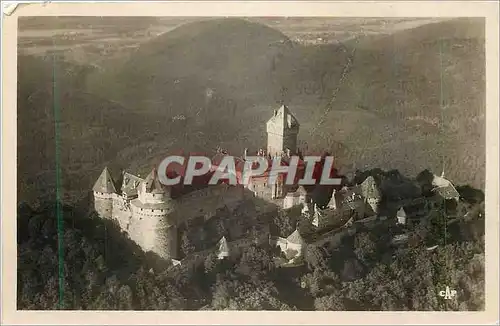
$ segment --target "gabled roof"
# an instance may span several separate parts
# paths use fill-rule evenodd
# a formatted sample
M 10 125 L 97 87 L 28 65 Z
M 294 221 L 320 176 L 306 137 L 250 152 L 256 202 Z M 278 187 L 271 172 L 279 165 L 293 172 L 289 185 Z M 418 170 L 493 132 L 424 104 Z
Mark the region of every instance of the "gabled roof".
M 226 239 L 224 235 L 219 241 L 218 244 L 218 251 L 222 253 L 228 253 L 229 251 L 229 247 Z
M 146 192 L 156 194 L 165 193 L 165 187 L 160 182 L 156 169 L 154 168 L 148 176 L 143 181 L 146 186 Z
M 441 176 L 434 175 L 433 177 L 432 184 L 435 187 L 443 187 L 448 186 L 451 182 L 443 177 Z
M 297 228 L 291 235 L 287 237 L 287 241 L 294 244 L 305 244 L 305 242 L 301 235 L 300 234 Z
M 329 202 L 336 202 L 339 196 L 339 191 L 335 189 L 334 188 L 331 194 Z
M 355 202 L 361 200 L 362 198 L 361 190 L 359 186 L 354 186 L 352 187 L 345 187 L 343 188 L 339 191 L 337 193 L 341 202 L 346 203 L 344 204 Z
M 373 176 L 368 176 L 361 184 L 362 194 L 364 198 L 376 198 L 380 199 L 381 195 L 379 188 Z
M 319 216 L 316 214 L 315 214 L 313 219 L 312 224 L 317 227 L 319 227 Z
M 115 184 L 109 171 L 107 167 L 105 167 L 93 187 L 93 191 L 97 192 L 108 193 L 116 193 L 116 191 Z
M 405 210 L 402 206 L 397 212 L 397 216 L 400 217 L 406 217 L 407 215 Z
M 451 185 L 447 187 L 440 187 L 435 189 L 436 192 L 444 198 L 447 199 L 452 199 L 459 198 L 460 195 L 459 194 L 457 190 Z
M 321 220 L 324 220 L 325 217 L 322 211 L 318 208 L 316 204 L 315 203 L 314 213 L 314 217 L 312 223 L 314 225 L 317 227 L 319 226 Z
M 298 121 L 295 117 L 290 111 L 286 105 L 282 105 L 268 121 L 267 123 L 276 125 L 283 129 L 286 128 L 292 129 L 293 128 L 299 128 L 300 125 Z
M 130 196 L 137 194 L 137 189 L 140 184 L 140 183 L 144 181 L 145 180 L 137 176 L 131 174 L 127 172 L 124 172 L 122 185 L 121 189 L 122 193 L 126 194 Z
M 434 180 L 433 178 L 432 184 L 435 188 L 432 190 L 437 193 L 441 196 L 446 199 L 451 199 L 458 198 L 460 195 L 451 182 L 443 177 L 441 177 L 434 175 Z

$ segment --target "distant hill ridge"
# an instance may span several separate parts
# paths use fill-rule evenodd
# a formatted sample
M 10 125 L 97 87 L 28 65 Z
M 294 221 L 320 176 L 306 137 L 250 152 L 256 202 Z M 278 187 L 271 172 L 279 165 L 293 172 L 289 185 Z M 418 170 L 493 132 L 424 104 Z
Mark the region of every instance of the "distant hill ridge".
M 433 171 L 441 171 L 444 156 L 447 176 L 459 183 L 484 188 L 485 132 L 484 28 L 482 19 L 456 19 L 397 32 L 386 37 L 361 39 L 341 45 L 303 46 L 291 43 L 284 34 L 264 25 L 234 18 L 208 20 L 185 24 L 144 44 L 126 60 L 107 65 L 100 71 L 76 72 L 68 67 L 58 66 L 59 82 L 62 86 L 64 143 L 63 166 L 70 167 L 64 187 L 81 191 L 80 184 L 85 178 L 94 179 L 96 175 L 79 178 L 104 164 L 137 170 L 156 161 L 172 149 L 206 150 L 221 144 L 233 152 L 243 149 L 244 144 L 263 145 L 262 122 L 268 119 L 279 100 L 284 99 L 302 123 L 301 139 L 305 139 L 311 151 L 315 148 L 330 148 L 340 166 L 351 168 L 371 168 L 398 169 L 404 173 L 413 174 L 427 168 Z M 19 146 L 19 157 L 25 157 L 19 171 L 20 178 L 29 184 L 39 173 L 39 160 L 54 162 L 53 149 L 51 62 L 30 58 L 19 60 L 18 99 L 21 139 L 36 139 L 27 147 L 25 140 Z M 326 121 L 316 133 L 309 133 L 323 114 L 333 90 L 338 87 L 338 93 Z M 356 49 L 352 68 L 342 86 L 338 81 L 348 54 L 354 48 Z M 43 129 L 28 120 L 34 115 L 39 116 L 48 113 Z M 79 156 L 95 159 L 76 167 Z M 186 120 L 173 122 L 172 117 L 184 115 Z M 442 124 L 442 112 L 447 123 Z M 28 64 L 35 59 L 36 65 Z
M 115 89 L 111 89 L 109 95 L 125 103 L 130 99 L 137 102 L 144 96 L 144 92 L 148 93 L 149 103 L 157 99 L 165 100 L 160 104 L 142 104 L 151 109 L 162 109 L 168 102 L 167 96 L 173 100 L 172 107 L 179 101 L 185 106 L 198 104 L 206 88 L 214 89 L 221 97 L 235 97 L 240 100 L 253 99 L 251 94 L 269 92 L 269 88 L 275 89 L 270 73 L 273 57 L 289 48 L 289 39 L 280 32 L 266 26 L 239 19 L 213 19 L 184 24 L 147 42 L 137 49 L 124 64 L 117 67 L 106 67 L 106 72 L 91 78 L 90 87 L 98 91 L 101 85 L 108 80 L 118 79 L 122 81 Z M 173 88 L 184 87 L 190 90 L 188 97 L 193 97 L 192 101 L 185 103 Z M 185 86 L 180 84 L 193 83 L 197 84 Z M 264 96 L 270 98 L 269 93 Z

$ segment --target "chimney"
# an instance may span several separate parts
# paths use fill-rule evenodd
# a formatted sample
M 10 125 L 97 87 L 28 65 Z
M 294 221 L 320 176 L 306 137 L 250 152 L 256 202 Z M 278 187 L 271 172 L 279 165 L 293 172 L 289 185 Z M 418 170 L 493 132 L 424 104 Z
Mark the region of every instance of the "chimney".
M 277 110 L 272 111 L 274 112 L 274 116 L 278 115 L 277 114 Z
M 244 159 L 246 160 L 248 152 L 248 148 L 245 148 L 244 151 Z
M 291 156 L 291 151 L 288 147 L 286 150 L 286 154 L 289 159 Z

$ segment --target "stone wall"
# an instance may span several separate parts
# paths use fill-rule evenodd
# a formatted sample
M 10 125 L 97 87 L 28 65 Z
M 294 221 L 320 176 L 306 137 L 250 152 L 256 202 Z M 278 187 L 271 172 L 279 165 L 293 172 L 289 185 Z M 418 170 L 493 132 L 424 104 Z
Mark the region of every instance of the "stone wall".
M 273 156 L 276 154 L 280 155 L 283 152 L 288 148 L 293 152 L 295 152 L 297 148 L 297 133 L 293 131 L 289 130 L 282 131 L 278 131 L 270 132 L 268 133 L 268 137 L 267 152 Z
M 290 149 L 292 152 L 293 154 L 297 149 L 297 134 L 291 131 L 287 131 L 289 132 L 286 132 L 283 138 L 283 150 Z
M 288 209 L 302 204 L 305 202 L 304 198 L 299 195 L 301 194 L 295 193 L 288 193 L 285 197 L 283 203 L 283 209 Z
M 268 136 L 267 153 L 268 153 L 273 156 L 276 154 L 278 154 L 283 151 L 283 136 L 279 134 L 269 133 Z
M 193 192 L 167 204 L 159 205 L 160 209 L 153 205 L 140 205 L 137 200 L 129 201 L 117 194 L 94 193 L 96 210 L 100 217 L 116 219 L 122 230 L 127 232 L 130 239 L 137 243 L 145 251 L 151 251 L 164 258 L 177 258 L 179 253 L 179 225 L 191 219 L 202 216 L 209 218 L 215 215 L 218 209 L 227 207 L 231 212 L 243 202 L 248 196 L 242 186 L 231 186 L 223 184 L 223 185 L 212 186 Z
M 272 187 L 268 184 L 268 180 L 269 181 L 267 177 L 262 177 L 260 178 L 255 178 L 251 180 L 250 179 L 249 189 L 254 193 L 256 197 L 262 198 L 267 200 L 271 200 L 273 196 L 273 191 Z
M 94 192 L 94 204 L 95 210 L 101 218 L 112 218 L 113 204 L 113 194 Z
M 144 251 L 152 251 L 164 258 L 174 258 L 170 255 L 176 256 L 175 252 L 171 253 L 170 250 L 169 239 L 167 229 L 172 226 L 169 225 L 168 218 L 170 211 L 166 209 L 150 209 L 138 207 L 131 203 L 132 216 L 128 228 L 129 237 L 136 242 Z
M 169 192 L 163 193 L 149 193 L 144 191 L 144 189 L 139 189 L 138 193 L 138 197 L 141 202 L 144 203 L 157 204 L 161 204 L 165 202 L 170 200 L 170 194 Z
M 132 215 L 130 208 L 129 202 L 128 202 L 122 197 L 116 194 L 113 198 L 113 212 L 112 216 L 119 224 L 122 230 L 128 232 L 129 225 Z
M 190 219 L 203 216 L 207 219 L 216 214 L 217 209 L 222 208 L 225 206 L 231 211 L 239 205 L 246 197 L 243 186 L 231 186 L 223 184 L 222 185 L 212 186 L 190 193 L 176 200 L 176 209 L 173 213 L 178 224 L 185 222 Z

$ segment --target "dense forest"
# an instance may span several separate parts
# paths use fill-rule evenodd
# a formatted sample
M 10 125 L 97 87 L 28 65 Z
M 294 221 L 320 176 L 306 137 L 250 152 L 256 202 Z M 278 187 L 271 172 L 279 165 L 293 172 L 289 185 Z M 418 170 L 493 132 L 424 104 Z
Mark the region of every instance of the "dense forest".
M 193 263 L 174 266 L 149 253 L 145 253 L 122 233 L 115 223 L 98 218 L 87 200 L 72 206 L 51 202 L 33 210 L 27 203 L 18 205 L 18 258 L 17 301 L 18 309 L 171 310 L 229 309 L 246 310 L 484 310 L 484 213 L 481 204 L 484 199 L 482 192 L 466 186 L 457 188 L 461 196 L 459 211 L 469 215 L 448 226 L 442 213 L 432 216 L 424 239 L 405 246 L 396 246 L 391 243 L 392 237 L 400 232 L 397 225 L 360 229 L 356 234 L 343 238 L 341 245 L 334 250 L 308 245 L 304 265 L 291 268 L 278 268 L 274 259 L 277 249 L 264 244 L 249 244 L 229 259 L 218 260 L 215 249 Z M 274 227 L 286 236 L 293 228 L 293 223 L 287 220 L 287 212 L 283 211 L 270 220 Z M 457 299 L 445 300 L 437 294 L 447 286 L 458 291 Z M 428 246 L 435 244 L 439 246 L 432 251 Z

